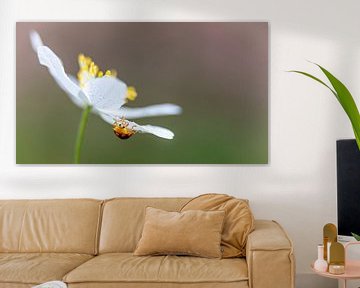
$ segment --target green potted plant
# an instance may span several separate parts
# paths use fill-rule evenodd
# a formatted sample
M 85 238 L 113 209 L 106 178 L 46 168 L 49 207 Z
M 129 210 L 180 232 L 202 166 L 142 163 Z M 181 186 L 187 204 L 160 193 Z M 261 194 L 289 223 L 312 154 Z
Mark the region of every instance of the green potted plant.
M 358 235 L 354 233 L 352 233 L 352 236 L 358 241 L 360 241 L 360 235 Z
M 345 85 L 332 74 L 328 70 L 315 63 L 325 75 L 331 84 L 332 88 L 324 82 L 318 78 L 306 72 L 295 70 L 289 71 L 291 72 L 298 73 L 306 76 L 320 83 L 329 89 L 339 102 L 341 106 L 342 106 L 350 121 L 353 129 L 356 140 L 359 149 L 360 151 L 360 115 L 357 107 L 353 97 Z
M 350 92 L 345 85 L 332 74 L 327 70 L 318 64 L 314 63 L 324 74 L 329 81 L 330 85 L 326 84 L 325 82 L 318 78 L 306 72 L 296 70 L 288 71 L 304 75 L 316 81 L 329 89 L 336 98 L 344 110 L 348 117 L 351 123 L 354 133 L 358 149 L 360 150 L 360 116 L 359 111 L 353 97 Z M 354 238 L 358 241 L 360 241 L 360 235 L 353 233 L 351 233 Z

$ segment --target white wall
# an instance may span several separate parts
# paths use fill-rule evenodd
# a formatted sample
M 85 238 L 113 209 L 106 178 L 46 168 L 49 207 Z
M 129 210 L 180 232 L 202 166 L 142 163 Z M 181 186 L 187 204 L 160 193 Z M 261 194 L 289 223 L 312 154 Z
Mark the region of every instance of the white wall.
M 305 60 L 312 60 L 322 64 L 346 83 L 355 96 L 360 96 L 360 73 L 359 0 L 340 1 L 312 0 L 295 1 L 241 0 L 226 1 L 202 0 L 193 1 L 187 0 L 166 1 L 160 0 L 128 1 L 116 0 L 54 0 L 1 0 L 0 6 L 0 198 L 48 198 L 81 197 L 107 198 L 117 196 L 191 196 L 208 192 L 228 193 L 236 196 L 249 198 L 257 218 L 277 219 L 287 229 L 295 244 L 300 287 L 307 287 L 319 277 L 310 278 L 309 264 L 316 255 L 316 244 L 321 241 L 321 230 L 324 223 L 336 221 L 336 178 L 335 139 L 352 137 L 351 128 L 342 110 L 327 90 L 302 77 L 284 72 L 291 69 L 317 70 Z M 138 20 L 161 21 L 270 21 L 270 119 L 270 163 L 264 166 L 242 165 L 189 166 L 185 165 L 79 166 L 16 166 L 15 161 L 15 21 L 59 20 L 134 21 Z

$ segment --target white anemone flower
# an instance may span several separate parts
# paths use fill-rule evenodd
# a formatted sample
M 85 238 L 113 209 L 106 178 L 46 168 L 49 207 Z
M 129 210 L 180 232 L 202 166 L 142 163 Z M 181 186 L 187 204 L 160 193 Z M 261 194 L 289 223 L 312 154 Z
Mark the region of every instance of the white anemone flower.
M 149 133 L 165 139 L 173 139 L 174 133 L 168 129 L 161 127 L 150 125 L 140 125 L 126 119 L 133 119 L 147 117 L 167 115 L 175 115 L 180 114 L 182 109 L 178 105 L 170 104 L 160 104 L 137 108 L 122 107 L 129 101 L 135 100 L 137 96 L 135 88 L 127 85 L 122 81 L 117 78 L 117 74 L 115 70 L 101 71 L 98 66 L 94 63 L 90 57 L 80 54 L 78 60 L 80 68 L 77 79 L 71 75 L 66 74 L 62 61 L 59 58 L 50 48 L 44 45 L 38 33 L 33 30 L 30 34 L 32 47 L 37 54 L 40 63 L 48 68 L 49 72 L 57 83 L 67 94 L 74 104 L 83 109 L 88 108 L 93 112 L 99 115 L 104 120 L 113 126 L 114 133 L 121 139 L 126 139 L 138 132 L 143 133 Z

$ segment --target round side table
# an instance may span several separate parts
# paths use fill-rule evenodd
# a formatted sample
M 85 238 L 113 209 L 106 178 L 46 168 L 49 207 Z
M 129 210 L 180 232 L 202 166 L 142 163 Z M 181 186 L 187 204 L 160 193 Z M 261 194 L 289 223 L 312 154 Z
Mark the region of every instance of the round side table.
M 327 272 L 321 272 L 314 269 L 314 265 L 312 263 L 311 267 L 314 272 L 319 275 L 323 277 L 331 278 L 340 280 L 338 282 L 342 281 L 343 285 L 342 287 L 345 288 L 347 287 L 347 281 L 349 280 L 353 280 L 360 279 L 360 260 L 347 260 L 346 258 L 347 252 L 346 252 L 348 247 L 352 245 L 360 245 L 360 242 L 350 242 L 346 244 L 345 245 L 345 272 L 346 273 L 337 275 Z

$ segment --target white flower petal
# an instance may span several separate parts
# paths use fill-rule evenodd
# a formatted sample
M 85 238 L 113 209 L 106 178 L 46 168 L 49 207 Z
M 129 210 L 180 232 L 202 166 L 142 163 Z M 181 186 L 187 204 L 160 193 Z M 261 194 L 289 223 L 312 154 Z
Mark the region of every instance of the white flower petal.
M 84 92 L 89 99 L 92 105 L 97 109 L 104 112 L 118 109 L 125 104 L 125 100 L 127 88 L 126 84 L 114 77 L 106 76 L 100 78 L 96 78 L 88 81 L 85 85 L 83 89 Z
M 80 87 L 71 81 L 71 80 L 65 72 L 61 60 L 57 56 L 51 49 L 46 46 L 40 46 L 37 50 L 38 57 L 41 64 L 47 67 L 50 73 L 53 77 L 57 83 L 65 92 L 74 96 L 75 97 L 83 97 L 78 94 L 82 93 Z
M 118 117 L 124 117 L 127 119 L 133 119 L 147 117 L 159 116 L 172 115 L 176 115 L 181 113 L 182 111 L 181 107 L 177 105 L 171 104 L 160 104 L 156 105 L 153 105 L 145 107 L 135 108 L 122 107 L 117 111 L 111 114 Z
M 83 92 L 81 92 L 77 95 L 73 95 L 69 93 L 67 93 L 67 94 L 71 100 L 74 104 L 81 108 L 84 108 L 85 105 L 90 105 L 90 103 L 86 96 Z M 78 83 L 78 79 L 74 76 L 70 74 L 68 74 L 69 79 L 74 83 L 74 84 L 79 85 Z
M 150 125 L 139 125 L 133 122 L 129 122 L 135 125 L 133 127 L 132 129 L 139 132 L 144 133 L 149 133 L 162 138 L 169 139 L 173 139 L 174 137 L 174 133 L 168 129 L 162 127 Z
M 38 47 L 43 46 L 43 43 L 39 34 L 35 31 L 31 31 L 30 34 L 30 38 L 32 47 L 35 52 L 37 52 Z
M 114 125 L 115 120 L 113 116 L 110 115 L 105 113 L 101 113 L 101 112 L 95 110 L 96 112 L 100 112 L 99 113 L 98 113 L 103 120 L 108 123 L 112 125 L 113 123 Z
M 134 122 L 126 120 L 123 120 L 128 124 L 128 128 L 140 133 L 149 133 L 162 138 L 169 139 L 173 139 L 174 137 L 174 133 L 168 129 L 162 127 L 150 125 L 140 125 Z M 116 118 L 111 115 L 104 113 L 99 113 L 100 117 L 106 122 L 110 124 L 114 124 Z

